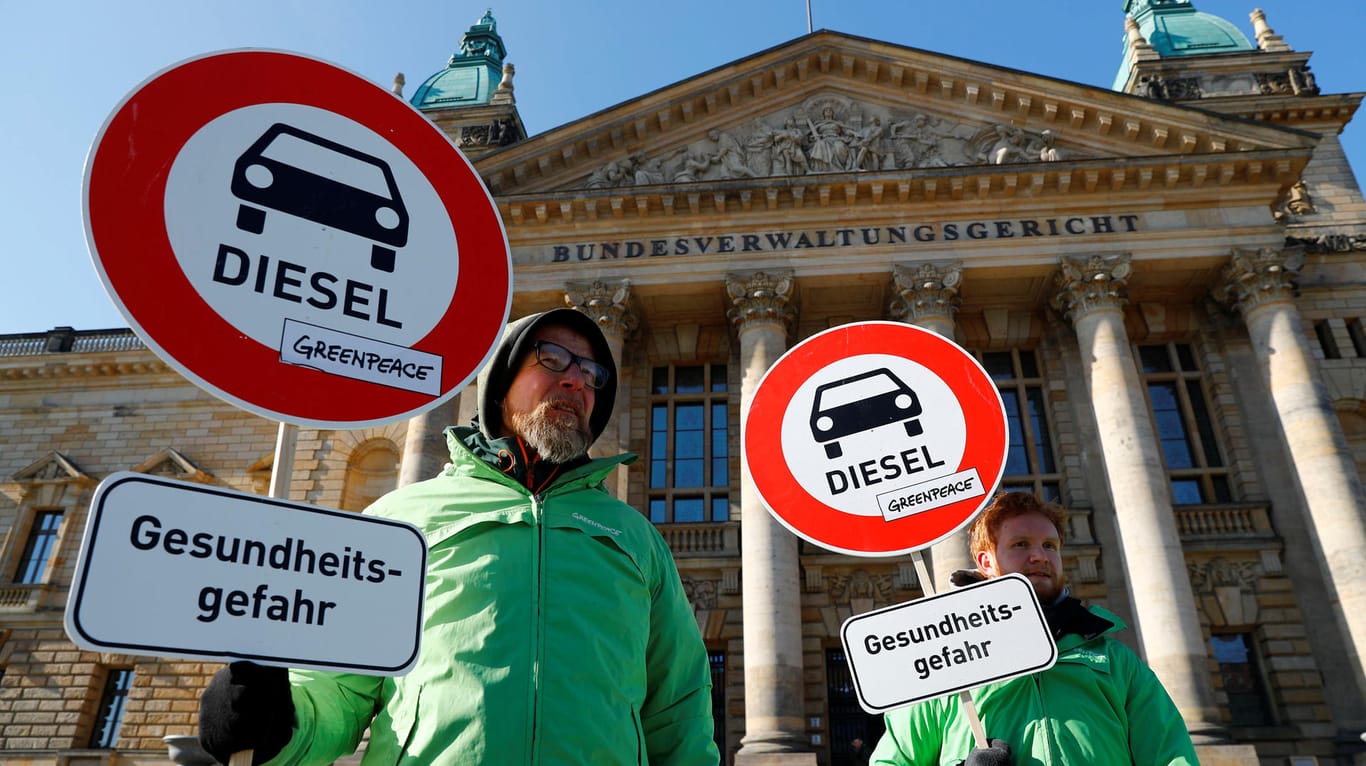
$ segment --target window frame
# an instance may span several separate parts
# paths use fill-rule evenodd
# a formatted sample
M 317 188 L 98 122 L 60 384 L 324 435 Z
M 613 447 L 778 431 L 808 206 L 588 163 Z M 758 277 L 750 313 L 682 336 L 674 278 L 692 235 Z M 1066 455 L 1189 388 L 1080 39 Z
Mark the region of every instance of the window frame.
M 1232 476 L 1226 449 L 1218 434 L 1221 425 L 1203 366 L 1193 342 L 1173 342 L 1134 344 L 1133 351 L 1155 437 L 1173 506 L 1228 504 L 1235 501 Z M 1185 468 L 1171 466 L 1163 442 L 1172 440 L 1164 433 L 1153 399 L 1153 388 L 1159 385 L 1172 387 L 1185 443 L 1193 465 Z M 1168 370 L 1148 371 L 1143 359 L 1143 349 L 1164 348 Z M 1176 483 L 1194 481 L 1200 494 L 1200 500 L 1195 503 L 1179 502 Z M 1198 388 L 1208 427 L 1208 434 L 1204 433 L 1191 400 L 1191 387 Z M 1183 351 L 1194 369 L 1187 369 L 1182 363 Z M 1211 446 L 1218 463 L 1210 464 Z M 1219 492 L 1222 485 L 1224 496 Z
M 1027 491 L 1051 501 L 1063 503 L 1065 488 L 1065 476 L 1059 449 L 1058 433 L 1050 400 L 1048 382 L 1038 350 L 1034 348 L 1012 348 L 992 351 L 976 350 L 972 352 L 996 386 L 1004 405 L 1008 397 L 1012 397 L 1018 409 L 1024 455 L 1029 471 L 1025 473 L 1003 474 L 1000 486 L 1001 491 Z M 1047 432 L 1041 445 L 1029 408 L 1031 391 L 1037 391 L 1042 412 L 1042 425 Z M 1009 354 L 1011 366 L 1011 376 L 1007 378 L 992 373 L 989 356 Z M 1032 356 L 1035 375 L 1026 375 L 1023 354 Z M 1039 452 L 1046 447 L 1049 453 L 1046 457 L 1052 464 L 1052 471 L 1042 471 L 1045 461 Z M 1007 467 L 1010 459 L 1008 442 L 1007 451 Z
M 30 586 L 42 585 L 50 581 L 50 575 L 56 552 L 60 546 L 63 532 L 68 516 L 65 509 L 40 507 L 31 510 L 28 516 L 28 526 L 23 538 L 23 543 L 15 553 L 15 561 L 13 571 L 10 576 L 10 582 L 15 585 Z M 23 579 L 30 568 L 37 549 L 37 542 L 40 536 L 47 541 L 39 571 L 35 572 L 32 579 Z M 52 516 L 57 516 L 56 526 L 49 530 L 41 527 L 42 520 Z
M 96 709 L 87 748 L 94 750 L 114 750 L 119 738 L 128 701 L 135 682 L 136 671 L 131 665 L 106 666 L 100 699 Z M 120 679 L 126 679 L 126 685 L 120 685 Z
M 733 367 L 725 361 L 701 361 L 693 363 L 671 363 L 651 366 L 648 380 L 649 392 L 646 404 L 645 496 L 644 513 L 654 524 L 716 524 L 734 521 L 734 511 L 736 470 L 732 435 L 739 418 L 730 378 Z M 702 440 L 702 483 L 694 486 L 677 487 L 677 459 L 674 452 L 676 444 L 678 405 L 701 405 L 703 415 Z M 700 391 L 678 392 L 678 371 L 701 367 L 702 382 Z M 703 518 L 699 520 L 676 520 L 677 501 L 701 499 Z M 714 449 L 717 443 L 713 416 L 717 405 L 725 407 L 725 433 L 721 436 L 726 453 L 723 458 L 716 455 Z M 661 406 L 665 411 L 664 454 L 661 459 L 656 449 L 656 441 L 660 434 L 656 431 L 655 414 Z M 716 481 L 715 470 L 718 460 L 724 460 L 726 474 L 724 484 Z M 661 486 L 654 486 L 656 464 L 661 464 L 664 474 Z M 657 391 L 656 380 L 662 370 L 665 376 L 664 392 Z M 725 518 L 716 518 L 716 507 L 724 501 Z M 656 516 L 656 503 L 663 505 L 663 513 Z

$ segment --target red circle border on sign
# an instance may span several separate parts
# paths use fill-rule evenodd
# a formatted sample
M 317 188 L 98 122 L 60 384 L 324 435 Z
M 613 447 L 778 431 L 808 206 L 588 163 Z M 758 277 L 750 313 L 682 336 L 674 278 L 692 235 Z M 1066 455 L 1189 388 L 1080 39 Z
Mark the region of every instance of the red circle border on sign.
M 1005 411 L 997 387 L 975 358 L 957 345 L 931 331 L 903 323 L 867 322 L 835 327 L 804 340 L 785 353 L 764 375 L 751 401 L 744 426 L 745 461 L 758 494 L 776 518 L 798 536 L 829 549 L 856 556 L 894 556 L 927 547 L 947 537 L 966 525 L 988 502 L 1003 473 L 1008 447 Z M 962 460 L 954 471 L 975 468 L 988 492 L 980 498 L 971 498 L 890 522 L 879 515 L 866 516 L 851 514 L 831 506 L 810 494 L 799 484 L 780 447 L 782 423 L 794 394 L 816 373 L 840 359 L 868 354 L 900 355 L 932 370 L 955 394 L 963 412 L 968 439 Z
M 314 58 L 276 51 L 246 50 L 211 54 L 180 63 L 150 78 L 119 106 L 102 129 L 88 158 L 84 193 L 87 232 L 93 260 L 113 298 L 139 335 L 173 366 L 216 395 L 263 416 L 314 427 L 357 427 L 394 422 L 430 408 L 453 395 L 476 373 L 501 335 L 511 303 L 511 259 L 504 230 L 492 199 L 470 164 L 428 118 L 389 92 L 348 71 Z M 447 310 L 431 331 L 411 348 L 443 357 L 439 397 L 333 375 L 279 361 L 279 350 L 256 342 L 221 317 L 203 300 L 181 269 L 171 245 L 164 220 L 164 197 L 171 164 L 196 131 L 228 112 L 265 103 L 300 104 L 335 113 L 362 124 L 396 146 L 416 164 L 435 189 L 450 217 L 460 254 L 459 281 Z

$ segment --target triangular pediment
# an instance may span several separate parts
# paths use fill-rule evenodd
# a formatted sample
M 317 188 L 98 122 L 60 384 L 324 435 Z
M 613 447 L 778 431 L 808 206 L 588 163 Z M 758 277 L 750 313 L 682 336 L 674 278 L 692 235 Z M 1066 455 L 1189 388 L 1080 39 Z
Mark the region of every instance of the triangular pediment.
M 1314 135 L 996 66 L 832 32 L 817 32 L 543 133 L 481 159 L 478 166 L 494 194 L 535 196 L 685 184 L 743 183 L 750 179 L 935 175 L 978 174 L 1030 167 L 1040 172 L 1158 157 L 1145 172 L 1161 181 L 1168 165 L 1199 157 L 1224 166 L 1183 171 L 1225 183 L 1245 175 L 1253 178 L 1298 174 L 1317 140 Z M 1144 182 L 1145 171 L 1136 170 L 1100 181 L 1108 189 Z
M 194 482 L 208 482 L 212 477 L 200 469 L 175 449 L 168 448 L 163 450 L 134 468 L 135 472 L 154 475 L 178 480 Z
M 52 451 L 28 466 L 15 473 L 11 480 L 16 483 L 22 484 L 88 482 L 93 480 L 84 473 L 68 458 L 59 452 Z

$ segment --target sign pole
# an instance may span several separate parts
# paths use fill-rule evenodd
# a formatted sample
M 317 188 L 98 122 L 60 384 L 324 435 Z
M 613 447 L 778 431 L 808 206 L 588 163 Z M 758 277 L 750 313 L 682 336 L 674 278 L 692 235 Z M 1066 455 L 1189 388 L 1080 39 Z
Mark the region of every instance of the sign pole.
M 298 426 L 281 421 L 278 426 L 277 439 L 272 468 L 269 495 L 274 498 L 288 499 L 297 441 Z M 252 766 L 254 750 L 248 749 L 231 754 L 229 766 Z
M 277 439 L 273 461 L 271 479 L 269 487 L 269 497 L 288 500 L 293 468 L 299 426 L 281 421 L 278 426 Z
M 987 748 L 988 744 L 984 726 L 976 709 L 975 704 L 968 690 L 964 690 L 959 693 L 960 702 L 974 735 L 975 744 L 979 748 Z M 910 554 L 924 593 L 928 596 L 935 594 L 933 582 L 921 550 L 917 549 Z

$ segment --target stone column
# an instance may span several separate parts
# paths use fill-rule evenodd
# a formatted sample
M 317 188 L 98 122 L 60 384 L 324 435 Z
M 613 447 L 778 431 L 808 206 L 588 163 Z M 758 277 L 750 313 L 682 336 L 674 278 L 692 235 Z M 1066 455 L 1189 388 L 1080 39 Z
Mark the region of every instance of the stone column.
M 1366 647 L 1366 500 L 1356 467 L 1303 330 L 1299 313 L 1293 303 L 1294 279 L 1304 260 L 1300 250 L 1236 250 L 1216 296 L 1236 301 L 1263 371 L 1317 542 L 1317 552 L 1331 600 L 1336 603 L 1347 647 Z M 1366 687 L 1359 677 L 1358 687 Z
M 450 462 L 450 454 L 444 434 L 445 427 L 458 424 L 461 399 L 466 395 L 462 392 L 433 409 L 412 418 L 408 421 L 399 469 L 398 486 L 402 486 L 434 477 L 439 474 L 446 463 Z
M 1214 699 L 1200 620 L 1173 511 L 1169 487 L 1141 381 L 1124 325 L 1122 309 L 1124 284 L 1131 267 L 1129 255 L 1068 257 L 1063 260 L 1054 303 L 1074 325 L 1096 422 L 1110 498 L 1114 504 L 1125 572 L 1130 588 L 1143 656 L 1173 698 L 1197 745 L 1224 740 Z
M 930 330 L 950 340 L 954 337 L 955 318 L 960 300 L 957 289 L 962 277 L 962 261 L 940 261 L 911 265 L 894 265 L 893 272 L 895 295 L 889 308 L 892 318 Z M 969 549 L 969 536 L 966 529 L 930 547 L 930 565 L 936 593 L 952 587 L 948 576 L 955 570 L 975 567 Z
M 618 383 L 612 416 L 590 452 L 596 456 L 613 456 L 629 450 L 630 440 L 630 383 L 625 374 L 624 344 L 633 337 L 638 325 L 637 315 L 630 308 L 630 281 L 623 279 L 567 283 L 565 287 L 565 300 L 568 305 L 592 318 L 603 331 L 618 368 Z M 629 473 L 623 468 L 615 472 L 607 484 L 613 495 L 624 502 L 628 499 Z
M 759 497 L 746 467 L 742 471 L 740 506 L 741 519 L 745 713 L 745 733 L 735 759 L 737 766 L 764 764 L 816 764 L 805 735 L 803 664 L 798 539 L 771 516 Z M 733 305 L 728 313 L 737 330 L 742 377 L 741 388 L 741 423 L 745 423 L 755 390 L 762 376 L 786 349 L 789 329 L 796 315 L 790 304 L 794 280 L 790 273 L 729 274 L 726 286 Z

